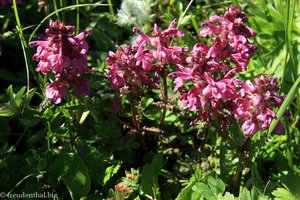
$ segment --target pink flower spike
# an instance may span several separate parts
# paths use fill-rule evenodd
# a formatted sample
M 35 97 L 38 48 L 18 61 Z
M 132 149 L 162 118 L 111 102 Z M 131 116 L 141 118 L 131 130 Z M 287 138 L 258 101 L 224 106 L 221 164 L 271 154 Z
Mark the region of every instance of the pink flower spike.
M 56 81 L 50 84 L 47 88 L 46 94 L 47 98 L 52 99 L 56 103 L 60 103 L 67 90 L 73 88 L 73 92 L 83 94 L 87 94 L 89 89 L 88 82 L 80 79 L 81 74 L 86 73 L 91 74 L 92 70 L 88 68 L 87 56 L 88 52 L 88 44 L 84 41 L 84 37 L 91 34 L 91 29 L 88 29 L 76 36 L 74 34 L 75 30 L 75 26 L 67 26 L 62 22 L 50 20 L 49 25 L 45 32 L 46 36 L 42 37 L 40 41 L 33 41 L 29 43 L 30 48 L 37 46 L 37 52 L 34 54 L 33 59 L 39 62 L 37 69 L 35 70 L 46 75 L 50 72 L 56 77 Z

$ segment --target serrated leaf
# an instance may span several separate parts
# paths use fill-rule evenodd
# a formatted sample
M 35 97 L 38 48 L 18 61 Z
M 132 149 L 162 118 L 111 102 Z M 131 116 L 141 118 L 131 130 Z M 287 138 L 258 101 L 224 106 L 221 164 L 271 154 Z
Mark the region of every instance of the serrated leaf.
M 154 191 L 156 196 L 159 196 L 160 195 L 158 183 L 158 177 L 162 168 L 163 164 L 163 156 L 160 154 L 156 154 L 153 159 L 151 163 L 152 164 L 148 164 L 144 165 L 141 174 L 141 188 L 144 193 L 152 196 Z
M 118 162 L 117 164 L 107 167 L 105 171 L 105 175 L 103 181 L 103 185 L 105 185 L 110 178 L 115 174 L 116 174 L 121 166 L 121 162 Z
M 87 167 L 85 165 L 79 156 L 75 155 L 74 154 L 74 159 L 72 164 L 68 171 L 62 176 L 62 179 L 64 183 L 67 187 L 69 191 L 70 195 L 73 200 L 76 200 L 86 196 L 89 193 L 90 189 L 91 181 L 89 176 Z

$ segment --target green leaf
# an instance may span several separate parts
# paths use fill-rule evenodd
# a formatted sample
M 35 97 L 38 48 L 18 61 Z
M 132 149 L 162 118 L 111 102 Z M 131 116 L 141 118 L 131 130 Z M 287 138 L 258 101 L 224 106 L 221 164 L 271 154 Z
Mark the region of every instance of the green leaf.
M 234 195 L 227 192 L 226 192 L 224 196 L 221 198 L 219 199 L 226 200 L 235 200 L 235 199 Z
M 121 162 L 118 162 L 117 164 L 107 167 L 105 171 L 105 175 L 103 181 L 103 185 L 105 185 L 110 178 L 115 174 L 116 174 L 121 166 Z
M 214 193 L 215 195 L 222 194 L 223 194 L 225 190 L 225 185 L 224 183 L 221 179 L 217 178 L 219 179 L 215 179 L 211 176 L 209 176 L 208 179 L 208 184 L 210 188 Z
M 35 93 L 37 88 L 31 88 L 28 92 L 28 97 L 26 92 L 26 95 L 25 93 L 23 97 L 24 99 L 25 99 L 26 103 L 29 104 L 30 101 Z M 24 97 L 27 97 L 25 98 L 24 98 Z
M 199 193 L 193 191 L 192 188 L 196 183 L 196 182 L 200 181 L 201 177 L 202 177 L 202 173 L 201 169 L 197 168 L 195 172 L 195 175 L 190 178 L 189 183 L 186 187 L 182 189 L 176 199 L 177 200 L 184 200 L 189 199 L 194 200 L 198 200 L 200 199 L 202 195 Z
M 25 85 L 24 87 L 22 87 L 14 97 L 15 98 L 15 102 L 17 107 L 20 107 L 22 102 L 22 98 L 26 89 Z
M 148 164 L 144 165 L 141 174 L 141 188 L 144 193 L 152 196 L 154 191 L 156 196 L 159 196 L 160 195 L 158 182 L 158 177 L 162 168 L 163 164 L 163 158 L 162 154 L 156 154 L 153 159 L 151 163 L 152 164 Z
M 35 133 L 30 137 L 26 140 L 27 143 L 31 145 L 40 141 L 46 136 L 48 130 L 45 128 L 41 130 L 36 133 Z
M 9 117 L 10 117 L 16 114 L 17 110 L 16 108 L 11 106 L 12 105 L 6 104 L 2 105 L 1 104 L 0 111 L 0 116 Z
M 241 189 L 239 199 L 244 200 L 252 200 L 251 196 L 251 192 L 247 189 L 246 188 L 242 188 L 242 191 Z
M 190 21 L 192 17 L 191 15 L 186 15 L 188 16 L 183 17 L 181 21 L 180 20 L 180 25 L 183 25 L 188 24 L 189 20 Z
M 194 176 L 196 180 L 196 181 L 200 181 L 202 177 L 202 173 L 201 169 L 197 168 L 195 171 L 195 175 Z M 190 181 L 191 181 L 191 180 L 190 179 Z
M 277 188 L 276 190 L 272 192 L 273 193 L 271 194 L 275 196 L 275 200 L 296 200 L 296 198 L 292 193 L 287 190 L 283 188 Z
M 90 111 L 88 110 L 86 111 L 84 111 L 81 116 L 79 123 L 79 124 L 83 124 L 88 115 L 89 115 Z
M 279 178 L 280 181 L 284 186 L 287 189 L 296 197 L 294 198 L 300 199 L 300 176 L 296 174 L 290 172 L 286 174 Z
M 17 109 L 17 105 L 15 99 L 15 94 L 14 94 L 12 85 L 10 85 L 7 89 L 7 91 L 6 91 L 8 95 L 10 100 L 9 99 L 9 103 L 11 106 L 12 107 L 15 109 Z
M 25 116 L 20 119 L 20 123 L 25 127 L 32 127 L 38 124 L 38 122 L 39 124 L 41 120 L 40 119 L 33 116 Z
M 291 104 L 294 97 L 299 87 L 298 88 L 300 81 L 300 77 L 299 75 L 297 79 L 294 83 L 292 87 L 289 92 L 284 101 L 280 107 L 276 115 L 276 119 L 273 120 L 271 124 L 268 132 L 269 134 L 273 131 L 287 109 L 290 104 Z
M 192 188 L 193 191 L 201 194 L 205 199 L 209 200 L 213 200 L 217 198 L 213 191 L 205 184 L 200 182 L 197 182 Z
M 145 108 L 151 105 L 152 105 L 152 104 L 154 101 L 154 99 L 152 98 L 147 98 L 145 105 Z
M 83 162 L 80 157 L 74 154 L 73 162 L 69 169 L 68 170 L 62 177 L 62 179 L 65 185 L 66 185 L 73 200 L 77 200 L 81 198 L 81 197 L 85 197 L 89 192 L 90 191 L 91 181 L 88 173 L 88 169 L 87 168 Z

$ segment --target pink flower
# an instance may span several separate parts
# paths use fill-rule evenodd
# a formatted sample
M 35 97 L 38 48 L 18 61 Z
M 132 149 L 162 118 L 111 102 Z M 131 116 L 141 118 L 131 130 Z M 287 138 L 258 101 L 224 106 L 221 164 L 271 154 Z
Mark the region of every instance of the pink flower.
M 211 98 L 227 100 L 234 100 L 238 96 L 237 93 L 235 83 L 235 79 L 223 79 L 219 81 L 216 82 L 206 74 L 206 77 L 208 81 L 208 85 L 202 90 L 202 92 L 205 97 L 210 99 Z
M 170 43 L 170 38 L 179 37 L 179 38 L 184 36 L 183 32 L 180 30 L 174 27 L 176 23 L 176 19 L 174 19 L 166 30 L 160 31 L 159 27 L 155 24 L 154 29 L 152 33 L 152 37 L 148 36 L 143 33 L 137 28 L 133 28 L 133 32 L 140 34 L 137 40 L 137 46 L 146 46 L 146 44 L 150 44 L 151 45 L 153 49 L 152 53 L 154 58 L 159 62 L 164 63 L 162 64 L 167 64 L 169 60 L 170 59 L 172 63 L 177 64 L 181 64 L 185 61 L 186 55 L 187 50 L 188 52 L 188 48 L 184 48 L 176 46 L 171 46 Z
M 140 89 L 144 86 L 151 88 L 156 87 L 154 86 L 158 81 L 158 79 L 149 77 L 149 73 L 153 72 L 152 65 L 152 58 L 150 52 L 147 50 L 141 48 L 137 49 L 131 46 L 127 46 L 123 45 L 117 49 L 116 53 L 110 51 L 106 62 L 111 68 L 107 75 L 111 83 L 114 90 L 126 91 L 126 92 L 139 93 Z M 123 86 L 127 88 L 124 90 Z
M 244 135 L 247 136 L 253 136 L 259 129 L 259 128 L 258 124 L 254 122 L 254 118 L 250 118 L 250 119 L 245 121 L 242 125 L 242 130 L 244 131 Z
M 91 30 L 89 29 L 83 32 L 76 36 L 74 34 L 75 30 L 75 26 L 66 26 L 64 23 L 50 20 L 49 27 L 45 32 L 46 36 L 42 37 L 40 41 L 33 41 L 29 43 L 29 47 L 33 47 L 37 46 L 37 52 L 33 56 L 33 60 L 37 61 L 39 62 L 36 71 L 40 72 L 46 75 L 50 72 L 55 76 L 57 82 L 64 82 L 65 87 L 72 87 L 75 89 L 73 91 L 78 95 L 87 95 L 89 91 L 88 81 L 81 77 L 81 75 L 86 73 L 89 74 L 93 72 L 88 67 L 87 57 L 88 49 L 88 44 L 84 41 L 84 37 L 91 34 Z M 55 100 L 55 102 L 60 102 L 61 100 Z
M 252 127 L 258 127 L 263 130 L 267 130 L 271 124 L 272 120 L 276 118 L 275 113 L 271 110 L 275 107 L 279 107 L 282 102 L 282 98 L 278 94 L 279 87 L 277 86 L 276 81 L 277 79 L 262 75 L 258 76 L 260 77 L 254 79 L 254 85 L 249 80 L 243 85 L 240 91 L 240 97 L 236 101 L 235 119 L 242 119 L 243 123 L 243 128 L 245 135 L 252 135 L 259 130 Z M 283 131 L 283 126 L 279 123 L 276 130 L 282 133 Z M 251 125 L 249 124 L 251 120 Z M 249 122 L 249 118 L 251 119 Z
M 182 106 L 183 109 L 189 109 L 190 111 L 194 111 L 199 107 L 201 107 L 201 100 L 199 94 L 200 96 L 200 90 L 197 88 L 193 88 L 186 93 L 182 95 L 180 99 L 179 106 Z
M 206 37 L 209 35 L 215 35 L 217 38 L 212 39 L 213 45 L 210 49 L 208 55 L 217 60 L 226 60 L 226 58 L 230 58 L 237 64 L 235 72 L 245 71 L 247 66 L 252 55 L 255 52 L 256 48 L 253 44 L 249 43 L 248 38 L 256 37 L 254 31 L 250 28 L 244 25 L 248 20 L 245 14 L 237 7 L 232 5 L 224 15 L 223 17 L 215 16 L 211 17 L 209 22 L 202 23 L 201 28 L 208 28 L 208 30 L 201 30 L 199 34 L 202 37 Z
M 189 57 L 186 58 L 186 64 L 177 64 L 178 70 L 169 74 L 170 78 L 174 79 L 174 91 L 179 91 L 181 95 L 179 105 L 184 109 L 188 109 L 193 112 L 198 112 L 197 116 L 193 123 L 200 121 L 220 121 L 222 129 L 230 125 L 233 119 L 241 120 L 243 133 L 248 136 L 254 135 L 259 130 L 264 130 L 268 129 L 272 121 L 276 117 L 272 109 L 280 106 L 282 99 L 278 94 L 278 87 L 275 79 L 262 75 L 254 79 L 254 85 L 249 81 L 244 82 L 232 77 L 236 73 L 246 70 L 249 61 L 255 51 L 256 47 L 248 41 L 248 38 L 255 37 L 255 34 L 252 29 L 243 24 L 248 20 L 245 14 L 238 8 L 231 5 L 223 17 L 216 16 L 212 16 L 208 22 L 202 24 L 202 28 L 208 29 L 200 31 L 200 36 L 205 37 L 209 35 L 213 36 L 211 46 L 201 43 L 194 45 Z M 277 130 L 283 133 L 283 125 L 279 124 Z
M 175 84 L 174 92 L 175 91 L 179 89 L 177 88 L 180 88 L 183 84 L 185 82 L 188 80 L 191 80 L 193 78 L 191 72 L 192 74 L 192 69 L 187 67 L 182 66 L 178 64 L 177 66 L 179 67 L 180 71 L 170 73 L 168 76 L 171 78 L 172 78 L 176 77 L 174 82 Z
M 56 82 L 53 82 L 49 85 L 48 86 L 46 90 L 46 97 L 49 99 L 53 100 L 54 103 L 57 104 L 61 103 L 63 97 L 66 95 L 67 91 L 67 87 L 60 82 L 58 81 L 54 81 Z

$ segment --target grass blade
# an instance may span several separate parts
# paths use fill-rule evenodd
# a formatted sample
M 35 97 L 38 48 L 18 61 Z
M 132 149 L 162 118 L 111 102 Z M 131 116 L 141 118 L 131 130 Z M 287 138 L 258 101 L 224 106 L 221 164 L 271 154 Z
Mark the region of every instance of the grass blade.
M 288 107 L 291 103 L 295 95 L 298 90 L 300 81 L 300 77 L 299 75 L 297 79 L 294 83 L 288 94 L 285 99 L 278 111 L 276 117 L 277 118 L 273 120 L 271 124 L 268 132 L 269 134 L 273 131 L 287 109 Z
M 30 36 L 29 41 L 31 41 L 33 36 L 34 36 L 36 32 L 41 26 L 44 22 L 52 16 L 58 13 L 59 12 L 66 10 L 68 10 L 81 7 L 94 6 L 110 6 L 110 4 L 77 4 L 79 5 L 75 5 L 64 7 L 53 12 L 48 15 L 39 23 Z

